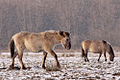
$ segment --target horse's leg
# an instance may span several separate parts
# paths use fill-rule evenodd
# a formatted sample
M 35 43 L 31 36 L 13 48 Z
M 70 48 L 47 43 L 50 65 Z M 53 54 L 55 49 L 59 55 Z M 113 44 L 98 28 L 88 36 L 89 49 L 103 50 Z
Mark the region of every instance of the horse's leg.
M 13 58 L 12 56 L 12 61 L 9 68 L 12 69 L 14 68 L 14 60 L 17 55 L 18 55 L 17 50 L 14 54 Z
M 45 69 L 45 62 L 47 55 L 47 54 L 44 50 L 42 58 L 42 68 Z
M 85 63 L 86 61 L 86 51 L 84 50 L 82 50 L 82 55 L 84 58 Z
M 84 59 L 84 61 L 86 61 L 85 54 L 85 52 L 83 48 L 81 46 L 81 50 L 82 56 Z
M 49 53 L 55 58 L 57 66 L 58 67 L 60 68 L 60 65 L 58 61 L 57 56 L 53 50 L 51 50 L 47 52 Z
M 84 59 L 84 61 L 86 61 L 85 52 L 85 50 L 82 54 L 84 55 L 82 55 Z
M 88 55 L 88 51 L 86 49 L 85 54 L 85 61 L 88 62 L 89 62 L 89 60 L 87 56 Z
M 106 52 L 104 52 L 104 57 L 106 62 L 107 61 L 106 54 Z
M 99 55 L 98 61 L 98 63 L 102 54 L 101 51 Z
M 21 69 L 26 69 L 24 65 L 22 60 L 23 54 L 23 49 L 22 49 L 18 51 L 18 58 L 20 63 Z

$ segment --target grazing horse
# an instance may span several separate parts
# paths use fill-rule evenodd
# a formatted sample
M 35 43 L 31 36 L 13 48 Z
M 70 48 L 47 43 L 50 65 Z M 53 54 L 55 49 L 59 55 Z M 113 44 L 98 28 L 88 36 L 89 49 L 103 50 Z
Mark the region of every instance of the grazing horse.
M 109 53 L 109 57 L 110 61 L 113 61 L 114 59 L 114 52 L 110 44 L 107 42 L 103 40 L 99 41 L 87 40 L 81 42 L 81 46 L 82 58 L 83 56 L 85 61 L 89 61 L 87 57 L 87 54 L 88 52 L 99 53 L 99 56 L 98 61 L 99 61 L 102 54 L 104 54 L 105 61 L 107 61 L 106 54 L 107 51 Z
M 71 44 L 70 35 L 68 32 L 61 31 L 49 30 L 47 31 L 42 32 L 38 33 L 25 32 L 21 32 L 14 35 L 11 39 L 9 43 L 9 50 L 11 55 L 12 61 L 12 63 L 11 63 L 9 68 L 11 69 L 14 68 L 14 60 L 17 55 L 18 55 L 18 58 L 20 63 L 21 69 L 25 69 L 25 67 L 22 60 L 23 54 L 23 52 L 25 48 L 32 52 L 38 52 L 43 51 L 42 64 L 42 68 L 46 69 L 45 68 L 45 62 L 47 55 L 47 54 L 51 54 L 55 59 L 57 66 L 58 67 L 60 68 L 60 65 L 58 61 L 56 53 L 53 51 L 53 47 L 57 44 L 60 44 L 61 43 L 63 47 L 69 50 L 71 48 Z

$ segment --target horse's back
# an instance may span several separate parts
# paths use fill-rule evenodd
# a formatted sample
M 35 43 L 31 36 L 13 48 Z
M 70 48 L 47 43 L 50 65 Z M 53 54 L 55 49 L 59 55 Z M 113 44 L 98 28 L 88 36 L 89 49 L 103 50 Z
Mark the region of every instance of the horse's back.
M 96 53 L 101 51 L 105 49 L 105 45 L 106 41 L 101 40 L 101 41 L 87 40 L 83 41 L 81 45 L 84 50 L 88 50 L 88 51 Z
M 19 38 L 20 39 L 24 37 L 25 37 L 31 33 L 23 31 L 18 33 L 15 34 L 15 36 L 14 34 L 12 38 L 15 39 Z

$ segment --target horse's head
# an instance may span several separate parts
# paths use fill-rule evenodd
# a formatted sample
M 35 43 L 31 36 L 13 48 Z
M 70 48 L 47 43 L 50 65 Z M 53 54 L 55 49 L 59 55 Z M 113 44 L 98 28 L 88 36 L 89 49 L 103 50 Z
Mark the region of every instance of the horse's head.
M 71 44 L 70 33 L 68 32 L 60 31 L 59 34 L 61 37 L 61 43 L 63 47 L 69 50 L 71 48 Z
M 114 56 L 115 58 L 113 50 L 111 53 L 110 51 L 110 58 L 109 56 L 110 61 L 114 61 Z
M 114 61 L 114 56 L 112 56 L 111 58 L 110 56 L 110 61 Z
M 108 52 L 110 56 L 110 58 L 109 56 L 110 61 L 114 61 L 114 56 L 115 58 L 114 52 L 111 46 L 112 45 L 107 44 L 109 45 Z

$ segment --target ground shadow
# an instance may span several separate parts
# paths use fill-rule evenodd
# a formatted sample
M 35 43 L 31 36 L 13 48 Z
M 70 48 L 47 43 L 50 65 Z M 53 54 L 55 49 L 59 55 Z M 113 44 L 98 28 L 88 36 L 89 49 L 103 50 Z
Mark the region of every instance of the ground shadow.
M 19 67 L 16 67 L 12 68 L 5 68 L 8 70 L 21 70 L 21 68 Z M 22 70 L 30 70 L 32 68 L 30 67 L 26 67 L 26 68 Z
M 8 68 L 0 68 L 0 71 L 6 69 Z

